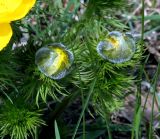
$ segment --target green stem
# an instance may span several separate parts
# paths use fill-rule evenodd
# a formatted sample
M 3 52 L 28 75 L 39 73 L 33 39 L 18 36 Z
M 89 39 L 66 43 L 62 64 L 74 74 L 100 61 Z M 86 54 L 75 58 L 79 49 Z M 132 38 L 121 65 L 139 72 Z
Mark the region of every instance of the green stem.
M 144 43 L 144 16 L 145 18 L 144 11 L 145 7 L 144 2 L 144 0 L 142 0 L 142 16 L 141 23 L 142 27 L 141 32 L 141 40 L 142 46 Z
M 93 92 L 95 85 L 97 79 L 95 78 L 92 84 L 89 92 L 86 100 L 83 108 L 78 121 L 75 129 L 73 134 L 72 139 L 75 139 L 75 137 L 79 127 L 81 121 L 85 111 L 88 105 L 89 101 L 90 98 Z
M 84 99 L 83 86 L 80 73 L 80 70 L 78 70 L 80 83 L 80 87 L 82 99 L 82 109 L 84 106 Z M 85 139 L 86 138 L 85 133 L 85 113 L 84 111 L 83 118 L 83 139 Z
M 152 139 L 153 135 L 152 137 L 153 133 L 153 126 L 152 128 L 153 124 L 154 110 L 154 106 L 156 94 L 156 89 L 159 73 L 160 75 L 160 64 L 159 62 L 158 66 L 153 82 L 153 92 L 152 105 L 152 109 L 151 116 L 150 120 L 151 118 L 150 122 L 149 135 L 149 139 Z
M 35 131 L 35 139 L 38 139 L 38 128 L 36 126 Z
M 148 97 L 150 92 L 148 92 L 146 97 L 145 100 L 143 107 L 142 113 L 142 117 L 143 117 L 145 108 L 147 103 Z M 150 53 L 147 57 L 143 66 L 143 70 L 144 68 L 144 67 L 146 64 L 149 58 L 150 55 Z M 150 81 L 147 75 L 146 76 L 147 79 L 149 83 Z M 145 70 L 144 71 L 145 73 Z
M 83 139 L 86 139 L 86 127 L 85 118 L 85 114 L 84 112 L 83 119 Z M 84 96 L 82 92 L 82 107 L 84 107 Z
M 137 129 L 138 129 L 138 130 L 136 130 L 136 138 L 138 139 L 139 135 L 140 137 L 140 131 L 142 130 L 139 130 L 140 128 L 140 123 L 136 123 L 136 120 L 141 116 L 143 115 L 138 115 L 141 113 L 139 113 L 141 106 L 141 83 L 143 71 L 144 66 L 142 63 L 142 66 L 140 68 L 139 78 L 137 79 L 139 79 L 138 88 L 136 95 L 136 108 L 134 116 L 134 121 L 132 131 L 131 139 L 134 139 L 135 135 L 135 129 Z M 143 49 L 144 41 L 144 10 L 145 6 L 144 4 L 144 0 L 142 0 L 142 4 L 141 19 L 141 23 L 142 27 L 141 32 L 141 45 Z M 139 125 L 136 125 L 137 124 Z
M 112 137 L 109 125 L 108 123 L 109 123 L 107 119 L 106 122 L 106 123 L 108 135 L 108 139 L 112 139 Z
M 93 18 L 92 14 L 93 15 L 95 8 L 95 6 L 93 0 L 89 0 L 88 5 L 87 3 L 87 8 L 85 12 L 84 16 L 87 20 L 91 18 L 92 16 Z

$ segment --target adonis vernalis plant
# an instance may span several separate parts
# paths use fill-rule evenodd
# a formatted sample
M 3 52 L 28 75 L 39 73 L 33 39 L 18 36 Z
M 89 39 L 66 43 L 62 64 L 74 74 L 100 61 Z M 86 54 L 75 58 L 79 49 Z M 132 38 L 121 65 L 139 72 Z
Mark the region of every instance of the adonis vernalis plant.
M 12 30 L 10 24 L 10 22 L 21 19 L 22 18 L 26 16 L 26 15 L 33 6 L 35 4 L 36 0 L 28 0 L 30 1 L 24 0 L 0 0 L 0 26 L 1 30 L 0 35 L 0 50 L 2 50 L 8 43 L 12 35 Z
M 67 106 L 77 101 L 77 98 L 82 98 L 82 110 L 77 125 L 74 124 L 75 130 L 67 135 L 63 135 L 63 127 L 61 138 L 75 138 L 83 116 L 83 126 L 85 122 L 85 110 L 88 110 L 92 117 L 100 115 L 104 121 L 108 121 L 110 113 L 122 107 L 126 93 L 134 82 L 133 67 L 139 68 L 139 62 L 142 56 L 141 45 L 133 36 L 129 27 L 116 18 L 116 11 L 126 8 L 125 0 L 89 0 L 83 4 L 78 1 L 68 1 L 68 2 L 57 0 L 52 1 L 48 0 L 29 0 L 6 0 L 8 1 L 0 0 L 0 27 L 2 30 L 0 33 L 0 80 L 1 86 L 0 91 L 2 94 L 2 107 L 0 117 L 0 133 L 1 137 L 9 137 L 18 139 L 35 138 L 50 139 L 55 137 L 54 132 L 54 125 L 55 121 L 65 123 L 64 111 L 68 111 Z M 23 46 L 12 49 L 13 42 L 18 47 L 20 39 L 27 34 L 29 38 Z M 23 18 L 34 5 L 34 7 L 29 15 L 21 21 L 15 21 Z M 93 109 L 91 113 L 87 108 L 88 104 Z M 67 124 L 69 131 L 74 127 Z M 13 35 L 13 39 L 10 41 L 12 34 L 12 29 L 14 30 Z M 9 24 L 14 20 L 12 28 Z M 80 110 L 80 105 L 75 106 Z M 85 131 L 84 125 L 82 130 Z M 5 71 L 3 67 L 7 67 Z M 75 112 L 70 112 L 71 115 Z M 8 47 L 6 47 L 9 41 Z

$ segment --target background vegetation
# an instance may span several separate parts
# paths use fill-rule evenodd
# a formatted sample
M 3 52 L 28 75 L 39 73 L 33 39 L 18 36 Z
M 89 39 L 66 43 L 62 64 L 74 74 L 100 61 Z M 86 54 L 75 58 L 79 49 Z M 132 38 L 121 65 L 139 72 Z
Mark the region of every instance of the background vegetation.
M 37 0 L 36 4 L 29 15 L 23 20 L 12 23 L 14 34 L 10 43 L 7 48 L 0 52 L 0 91 L 1 95 L 0 100 L 0 138 L 27 139 L 33 138 L 38 139 L 99 139 L 121 139 L 159 138 L 159 95 L 160 91 L 159 86 L 159 74 L 160 70 L 159 59 L 159 24 L 160 12 L 158 8 L 160 4 L 158 0 L 149 1 L 139 0 L 130 1 L 122 0 L 90 0 L 86 1 L 66 0 L 42 0 Z M 54 80 L 47 77 L 39 71 L 35 63 L 35 53 L 40 48 L 55 43 L 61 42 L 74 54 L 74 61 L 71 72 L 64 78 L 60 80 Z M 98 43 L 105 37 L 108 32 L 116 30 L 122 32 L 131 32 L 136 40 L 136 51 L 131 60 L 120 64 L 113 64 L 101 58 L 97 53 L 96 48 Z

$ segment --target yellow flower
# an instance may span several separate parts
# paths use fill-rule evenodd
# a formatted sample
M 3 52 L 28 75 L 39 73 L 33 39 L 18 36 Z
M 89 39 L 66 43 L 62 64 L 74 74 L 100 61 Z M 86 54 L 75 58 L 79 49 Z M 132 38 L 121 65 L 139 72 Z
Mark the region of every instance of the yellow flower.
M 0 51 L 7 45 L 12 35 L 12 31 L 11 27 L 9 23 L 0 23 L 0 29 L 1 27 L 0 36 Z
M 8 43 L 12 35 L 12 31 L 9 23 L 12 21 L 18 20 L 26 16 L 26 15 L 33 6 L 35 4 L 36 0 L 0 0 L 0 30 L 1 28 L 0 35 L 0 50 L 2 50 Z

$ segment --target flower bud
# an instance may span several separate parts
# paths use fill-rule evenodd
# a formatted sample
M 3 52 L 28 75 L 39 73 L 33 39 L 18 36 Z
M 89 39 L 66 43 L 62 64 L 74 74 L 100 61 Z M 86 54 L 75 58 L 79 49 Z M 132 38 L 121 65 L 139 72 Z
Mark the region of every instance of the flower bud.
M 120 63 L 125 62 L 131 59 L 135 52 L 136 48 L 135 42 L 133 36 L 129 34 L 123 34 L 117 31 L 112 31 L 114 32 L 110 32 L 105 40 L 99 42 L 98 46 L 97 47 L 97 51 L 102 58 L 106 59 L 111 62 L 114 63 Z
M 60 79 L 66 76 L 69 72 L 69 71 L 74 59 L 73 54 L 68 50 L 67 49 L 63 44 L 59 43 L 55 43 L 49 46 L 40 48 L 36 53 L 35 58 L 35 62 L 41 72 L 45 74 L 47 76 L 53 79 Z

